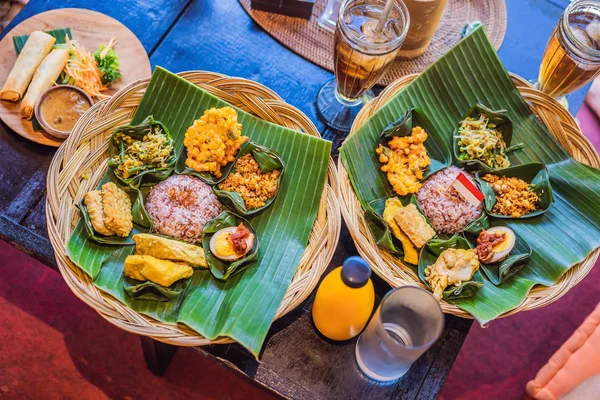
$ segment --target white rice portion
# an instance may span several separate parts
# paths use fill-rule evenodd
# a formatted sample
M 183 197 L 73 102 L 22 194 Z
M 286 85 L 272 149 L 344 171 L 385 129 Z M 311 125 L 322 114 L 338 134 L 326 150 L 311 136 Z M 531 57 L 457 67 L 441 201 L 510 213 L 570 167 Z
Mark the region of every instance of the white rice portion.
M 154 230 L 160 234 L 192 243 L 196 243 L 201 240 L 204 224 L 219 215 L 221 211 L 221 205 L 210 186 L 197 178 L 185 175 L 174 175 L 154 186 L 150 191 L 146 200 L 145 207 L 154 224 Z
M 455 166 L 451 166 L 433 175 L 424 182 L 421 188 L 417 193 L 417 199 L 422 210 L 429 219 L 434 229 L 438 233 L 452 234 L 462 232 L 469 223 L 481 216 L 483 209 L 483 204 L 481 203 L 476 207 L 467 202 L 451 185 L 458 175 L 463 170 Z M 473 177 L 467 172 L 463 171 L 465 175 L 471 182 L 475 183 Z

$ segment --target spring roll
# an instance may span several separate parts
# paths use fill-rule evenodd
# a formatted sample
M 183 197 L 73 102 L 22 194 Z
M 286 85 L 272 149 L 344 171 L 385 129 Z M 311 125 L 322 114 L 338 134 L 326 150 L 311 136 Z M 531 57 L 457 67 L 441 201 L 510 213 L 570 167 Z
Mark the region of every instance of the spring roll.
M 0 92 L 0 99 L 16 102 L 22 98 L 35 72 L 41 63 L 51 50 L 56 40 L 53 36 L 47 34 L 41 31 L 35 31 L 29 36 L 12 69 L 6 82 Z
M 53 85 L 60 75 L 66 64 L 69 56 L 69 51 L 66 49 L 53 49 L 44 59 L 35 73 L 27 91 L 21 103 L 21 117 L 29 120 L 33 117 L 35 103 L 42 94 Z

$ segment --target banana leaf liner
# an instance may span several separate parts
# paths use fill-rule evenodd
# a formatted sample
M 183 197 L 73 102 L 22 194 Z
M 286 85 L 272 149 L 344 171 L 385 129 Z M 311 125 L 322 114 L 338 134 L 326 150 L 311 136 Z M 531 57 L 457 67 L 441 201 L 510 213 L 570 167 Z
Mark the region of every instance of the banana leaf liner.
M 267 173 L 276 170 L 280 170 L 277 185 L 277 190 L 275 196 L 267 200 L 264 206 L 254 209 L 247 209 L 244 201 L 241 195 L 236 192 L 221 190 L 216 186 L 213 187 L 214 192 L 221 203 L 239 215 L 245 217 L 251 217 L 266 209 L 274 201 L 278 194 L 282 183 L 285 169 L 284 163 L 277 153 L 253 142 L 249 142 L 239 151 L 235 162 L 240 158 L 251 153 L 254 158 L 257 162 L 260 168 L 262 173 Z M 236 170 L 234 162 L 232 167 L 227 174 L 228 175 Z
M 78 207 L 82 215 L 84 232 L 89 239 L 99 244 L 114 245 L 135 245 L 132 236 L 138 233 L 147 233 L 151 231 L 154 226 L 150 217 L 147 213 L 144 207 L 144 196 L 140 190 L 129 187 L 125 187 L 121 185 L 117 185 L 129 195 L 132 206 L 133 228 L 127 237 L 121 237 L 116 235 L 112 236 L 105 236 L 95 231 L 93 228 L 88 210 L 83 200 L 79 203 Z
M 478 171 L 476 175 L 476 179 L 484 196 L 484 205 L 486 211 L 491 217 L 505 219 L 521 219 L 532 218 L 541 215 L 549 209 L 553 202 L 553 195 L 548 171 L 543 163 L 529 163 L 490 172 L 482 171 Z M 492 212 L 493 208 L 496 203 L 496 195 L 491 185 L 482 178 L 488 173 L 502 177 L 516 177 L 521 179 L 533 186 L 532 191 L 538 195 L 539 199 L 536 210 L 517 218 Z
M 141 282 L 124 276 L 123 283 L 123 289 L 127 296 L 137 300 L 145 300 L 163 302 L 167 302 L 177 300 L 188 287 L 193 277 L 179 280 L 167 288 L 151 281 L 147 281 Z
M 208 266 L 213 276 L 218 279 L 224 281 L 242 272 L 252 264 L 257 261 L 258 257 L 259 242 L 255 231 L 248 221 L 237 215 L 228 211 L 223 211 L 220 215 L 208 222 L 204 227 L 202 242 Z M 245 256 L 237 260 L 229 262 L 221 260 L 212 254 L 210 247 L 210 241 L 213 235 L 218 231 L 225 228 L 238 226 L 241 222 L 254 236 L 254 246 Z
M 480 268 L 488 279 L 495 285 L 498 286 L 520 271 L 527 263 L 532 253 L 532 249 L 524 238 L 520 235 L 515 234 L 516 238 L 515 245 L 507 258 L 501 261 L 494 263 L 480 263 Z M 465 237 L 473 248 L 476 247 L 476 240 L 480 232 L 468 232 L 473 235 L 472 237 L 466 236 Z M 496 221 L 492 226 L 506 226 L 500 221 Z M 484 229 L 489 229 L 489 227 Z
M 440 254 L 445 250 L 451 248 L 467 249 L 474 248 L 463 236 L 455 235 L 448 239 L 444 238 L 435 238 L 430 240 L 421 250 L 418 267 L 418 274 L 422 282 L 431 288 L 425 277 L 425 269 L 435 263 Z M 444 291 L 443 298 L 448 301 L 459 299 L 473 297 L 484 285 L 483 278 L 478 269 L 469 281 L 463 282 L 458 286 L 452 285 Z
M 129 125 L 118 127 L 112 135 L 109 144 L 109 158 L 108 165 L 112 169 L 114 174 L 121 182 L 134 188 L 138 188 L 143 185 L 151 185 L 166 179 L 173 171 L 177 161 L 177 157 L 175 153 L 175 143 L 167 127 L 159 121 L 155 120 L 151 114 L 142 121 L 139 125 Z M 171 154 L 166 160 L 166 167 L 149 168 L 146 166 L 134 167 L 141 171 L 128 178 L 123 178 L 117 174 L 117 169 L 124 161 L 124 157 L 126 150 L 126 145 L 121 138 L 117 137 L 120 132 L 131 137 L 136 140 L 141 140 L 153 129 L 158 129 L 162 130 L 172 148 Z
M 440 142 L 436 143 L 432 137 L 432 133 L 436 131 L 432 123 L 421 109 L 417 108 L 411 108 L 401 117 L 387 126 L 382 132 L 378 144 L 382 145 L 384 148 L 388 149 L 387 145 L 388 141 L 394 137 L 400 137 L 411 136 L 413 127 L 421 127 L 428 133 L 428 137 L 423 144 L 431 161 L 429 166 L 424 169 L 422 181 L 426 180 L 430 176 L 436 172 L 449 166 L 451 162 L 451 157 L 450 150 L 445 142 Z
M 461 167 L 465 168 L 489 171 L 497 169 L 489 166 L 479 159 L 464 159 L 469 155 L 461 152 L 459 144 L 459 129 L 461 121 L 469 117 L 477 119 L 483 114 L 488 118 L 488 124 L 495 124 L 494 128 L 501 133 L 506 146 L 505 155 L 514 150 L 521 148 L 523 144 L 518 144 L 511 147 L 511 143 L 513 134 L 513 124 L 511 120 L 507 115 L 505 110 L 500 110 L 494 111 L 481 104 L 476 104 L 470 108 L 460 121 L 458 121 L 453 133 L 453 152 L 454 164 Z
M 502 219 L 518 236 L 523 237 L 532 249 L 531 257 L 524 267 L 500 285 L 495 285 L 481 272 L 484 284 L 474 297 L 452 300 L 456 306 L 476 318 L 479 323 L 484 325 L 521 305 L 535 285 L 550 286 L 568 281 L 558 281 L 568 271 L 582 261 L 589 263 L 588 256 L 600 246 L 600 214 L 597 207 L 600 202 L 600 170 L 576 162 L 533 113 L 530 106 L 520 93 L 498 57 L 483 28 L 479 27 L 404 88 L 399 91 L 353 134 L 346 139 L 340 149 L 340 160 L 347 172 L 354 191 L 364 210 L 371 201 L 390 194 L 389 185 L 379 170 L 380 164 L 369 150 L 376 146 L 383 128 L 410 107 L 421 107 L 437 128 L 429 135 L 435 144 L 446 142 L 449 149 L 453 146 L 452 135 L 465 110 L 478 103 L 485 104 L 494 109 L 506 109 L 514 125 L 514 143 L 521 142 L 526 144 L 521 150 L 508 154 L 515 165 L 535 162 L 544 164 L 549 172 L 554 200 L 548 212 L 535 218 Z M 490 216 L 490 222 L 499 223 L 501 219 Z M 582 270 L 575 270 L 574 274 L 580 276 Z M 596 156 L 588 155 L 590 161 Z
M 430 222 L 427 217 L 422 211 L 414 194 L 403 196 L 392 195 L 370 202 L 365 213 L 365 217 L 367 224 L 379 247 L 388 251 L 399 258 L 403 257 L 405 252 L 402 243 L 394 236 L 389 227 L 388 223 L 384 220 L 383 215 L 386 200 L 395 197 L 399 199 L 403 206 L 410 204 L 414 204 L 430 226 Z M 407 265 L 413 265 L 409 263 Z

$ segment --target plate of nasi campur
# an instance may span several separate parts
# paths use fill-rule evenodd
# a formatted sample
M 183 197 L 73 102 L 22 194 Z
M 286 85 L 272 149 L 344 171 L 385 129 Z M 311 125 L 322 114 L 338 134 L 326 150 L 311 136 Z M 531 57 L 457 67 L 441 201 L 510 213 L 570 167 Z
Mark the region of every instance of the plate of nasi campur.
M 377 272 L 393 285 L 419 285 L 430 290 L 446 312 L 475 318 L 483 325 L 519 307 L 527 299 L 535 285 L 553 286 L 571 269 L 585 264 L 583 277 L 597 258 L 600 244 L 600 171 L 574 160 L 532 112 L 501 63 L 483 28 L 478 28 L 423 73 L 399 90 L 348 137 L 341 147 L 339 168 L 342 211 L 359 250 L 372 264 Z M 598 164 L 598 153 L 584 146 L 588 162 Z M 351 214 L 353 209 L 360 214 L 358 220 Z M 582 276 L 567 284 L 574 285 Z
M 332 191 L 326 189 L 331 142 L 265 121 L 223 101 L 175 74 L 157 67 L 129 124 L 109 128 L 105 152 L 100 160 L 104 169 L 80 172 L 91 175 L 83 178 L 77 175 L 71 179 L 94 179 L 93 185 L 74 196 L 76 225 L 70 226 L 66 254 L 67 258 L 83 271 L 95 286 L 131 309 L 168 326 L 167 331 L 180 324 L 210 340 L 229 338 L 237 341 L 257 355 L 299 263 L 320 271 L 313 280 L 308 273 L 297 286 L 314 285 L 331 258 L 339 230 L 339 216 L 315 226 L 316 215 L 332 204 Z M 322 243 L 312 243 L 307 253 L 309 237 Z M 49 209 L 53 206 L 50 192 Z M 115 106 L 109 102 L 105 109 Z
M 0 53 L 2 57 L 0 64 L 0 118 L 19 135 L 38 143 L 56 147 L 60 146 L 83 114 L 97 102 L 109 97 L 124 85 L 149 75 L 151 70 L 148 58 L 142 45 L 132 32 L 121 23 L 103 14 L 94 11 L 70 8 L 48 11 L 34 16 L 22 22 L 5 35 L 0 42 Z

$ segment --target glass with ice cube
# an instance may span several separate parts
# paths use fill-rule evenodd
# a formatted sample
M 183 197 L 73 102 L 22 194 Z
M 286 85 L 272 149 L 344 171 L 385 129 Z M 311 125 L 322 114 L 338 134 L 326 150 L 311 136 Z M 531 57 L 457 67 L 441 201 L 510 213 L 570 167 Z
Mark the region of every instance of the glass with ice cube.
M 554 97 L 560 97 L 575 91 L 589 82 L 599 74 L 600 70 L 600 1 L 578 0 L 570 4 L 564 12 L 556 26 L 550 38 L 545 51 L 539 74 L 539 88 L 545 93 Z
M 444 315 L 438 302 L 429 292 L 417 287 L 401 287 L 393 290 L 386 294 L 365 330 L 359 338 L 356 347 L 356 359 L 361 371 L 371 378 L 378 381 L 390 381 L 395 380 L 403 376 L 420 356 L 431 347 L 440 336 L 444 327 Z
M 335 79 L 326 83 L 321 89 L 317 98 L 317 109 L 322 120 L 332 128 L 345 132 L 349 131 L 354 118 L 362 106 L 371 96 L 365 96 L 366 92 L 374 86 L 395 59 L 398 51 L 406 36 L 409 24 L 409 13 L 402 0 L 394 0 L 386 20 L 386 0 L 347 0 L 341 3 L 334 38 L 334 61 Z M 383 25 L 378 29 L 381 18 Z

